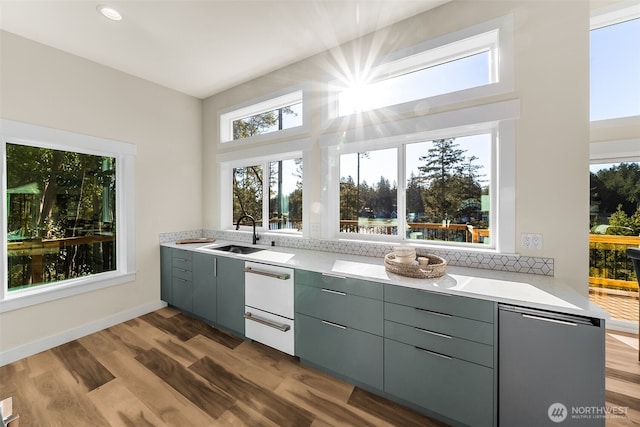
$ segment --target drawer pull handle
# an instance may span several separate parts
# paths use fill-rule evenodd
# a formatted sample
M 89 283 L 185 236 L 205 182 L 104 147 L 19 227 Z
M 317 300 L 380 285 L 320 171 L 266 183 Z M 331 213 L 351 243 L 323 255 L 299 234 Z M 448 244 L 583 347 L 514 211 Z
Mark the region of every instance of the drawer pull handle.
M 452 316 L 453 315 L 437 312 L 420 308 L 416 307 L 414 307 L 416 310 L 430 314 L 438 316 L 447 318 L 451 318 Z
M 344 276 L 337 275 L 328 273 L 322 273 L 322 276 L 330 277 L 332 278 L 343 279 L 343 280 L 347 278 Z
M 281 324 L 264 319 L 255 316 L 249 312 L 244 313 L 244 318 L 261 324 L 278 330 L 282 332 L 286 332 L 290 330 L 290 325 Z
M 435 332 L 419 328 L 415 327 L 414 329 L 420 332 L 432 335 L 439 337 L 450 339 L 452 339 L 452 336 Z
M 344 330 L 348 329 L 347 328 L 346 326 L 341 325 L 331 322 L 323 320 L 322 319 L 322 323 L 330 326 Z
M 419 291 L 426 293 L 433 294 L 446 297 L 450 297 L 452 296 L 451 294 L 443 293 L 435 291 L 427 290 L 423 289 L 419 289 Z
M 256 270 L 250 267 L 245 267 L 244 270 L 245 273 L 249 273 L 266 276 L 269 277 L 281 280 L 289 280 L 291 276 L 287 273 L 275 273 L 264 271 Z
M 174 258 L 179 261 L 185 262 L 189 261 L 185 258 Z
M 337 291 L 324 288 L 322 288 L 322 292 L 338 295 L 342 296 L 346 296 L 347 294 L 344 292 Z
M 552 323 L 556 323 L 566 325 L 573 326 L 577 326 L 577 323 L 561 320 L 544 317 L 536 316 L 534 315 L 522 314 L 522 317 L 525 318 L 543 321 Z
M 178 277 L 173 277 L 174 280 L 176 280 L 186 283 L 188 282 L 188 280 Z
M 451 357 L 443 354 L 431 351 L 415 346 L 414 347 L 415 349 L 433 356 L 439 357 L 443 359 L 449 360 L 453 359 Z

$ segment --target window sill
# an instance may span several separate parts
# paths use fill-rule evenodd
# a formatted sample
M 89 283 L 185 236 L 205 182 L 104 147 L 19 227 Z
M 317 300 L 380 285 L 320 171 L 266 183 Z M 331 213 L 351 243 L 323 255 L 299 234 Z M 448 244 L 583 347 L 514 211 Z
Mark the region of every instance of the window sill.
M 0 301 L 0 313 L 21 309 L 27 307 L 89 292 L 134 281 L 136 276 L 135 272 L 126 273 L 112 272 L 97 275 L 84 277 L 70 280 L 57 284 L 45 285 L 41 285 L 41 289 L 35 288 L 16 291 L 16 295 L 7 295 L 4 300 Z

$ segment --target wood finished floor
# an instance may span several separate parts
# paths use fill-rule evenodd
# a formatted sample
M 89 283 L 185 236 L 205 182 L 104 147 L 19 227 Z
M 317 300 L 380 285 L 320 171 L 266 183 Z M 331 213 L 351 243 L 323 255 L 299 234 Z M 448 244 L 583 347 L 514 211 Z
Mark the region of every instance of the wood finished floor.
M 166 308 L 112 327 L 0 368 L 0 399 L 10 396 L 14 397 L 14 411 L 20 415 L 20 427 L 72 426 L 315 426 L 440 426 L 444 424 L 300 364 L 297 359 L 256 343 L 241 340 L 173 310 Z M 625 334 L 607 333 L 606 391 L 607 406 L 629 408 L 625 418 L 607 419 L 607 426 L 640 426 L 640 366 L 637 351 L 619 339 Z

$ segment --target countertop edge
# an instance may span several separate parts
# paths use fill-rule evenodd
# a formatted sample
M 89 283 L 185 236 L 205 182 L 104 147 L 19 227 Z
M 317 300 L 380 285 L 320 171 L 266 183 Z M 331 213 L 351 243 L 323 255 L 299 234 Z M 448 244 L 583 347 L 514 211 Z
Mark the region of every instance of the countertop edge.
M 385 284 L 420 289 L 432 292 L 455 295 L 506 304 L 606 320 L 610 319 L 610 314 L 570 287 L 560 283 L 553 277 L 493 270 L 448 266 L 446 274 L 442 278 L 428 279 L 415 279 L 384 271 L 384 262 L 382 258 L 282 247 L 274 247 L 263 245 L 254 245 L 266 251 L 245 255 L 207 249 L 213 247 L 234 244 L 245 246 L 254 246 L 246 243 L 223 240 L 218 240 L 214 242 L 179 244 L 171 242 L 159 244 L 162 246 L 261 263 L 322 273 L 327 273 Z

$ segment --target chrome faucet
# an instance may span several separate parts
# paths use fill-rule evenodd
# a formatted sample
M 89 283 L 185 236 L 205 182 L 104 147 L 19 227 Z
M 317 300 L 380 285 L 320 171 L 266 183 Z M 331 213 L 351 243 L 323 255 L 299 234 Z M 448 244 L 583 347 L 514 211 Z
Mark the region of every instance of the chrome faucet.
M 238 219 L 236 225 L 236 230 L 239 230 L 240 226 L 240 223 L 243 219 L 248 218 L 252 223 L 253 229 L 252 244 L 256 244 L 259 239 L 259 238 L 256 232 L 256 224 L 255 220 L 252 216 L 248 215 L 245 214 Z

